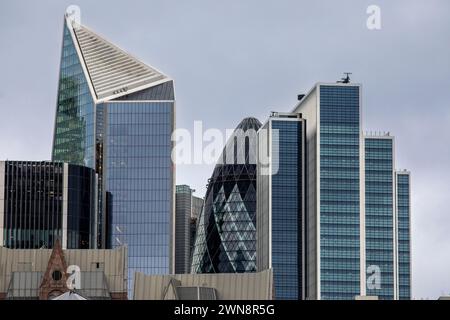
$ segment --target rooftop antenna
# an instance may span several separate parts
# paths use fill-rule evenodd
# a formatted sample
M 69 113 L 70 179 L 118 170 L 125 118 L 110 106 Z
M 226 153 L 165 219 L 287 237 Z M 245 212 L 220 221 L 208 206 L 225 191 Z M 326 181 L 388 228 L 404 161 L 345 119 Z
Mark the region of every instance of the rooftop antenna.
M 339 83 L 350 83 L 350 79 L 349 75 L 353 74 L 350 72 L 344 72 L 344 73 L 346 76 L 339 81 L 336 82 Z

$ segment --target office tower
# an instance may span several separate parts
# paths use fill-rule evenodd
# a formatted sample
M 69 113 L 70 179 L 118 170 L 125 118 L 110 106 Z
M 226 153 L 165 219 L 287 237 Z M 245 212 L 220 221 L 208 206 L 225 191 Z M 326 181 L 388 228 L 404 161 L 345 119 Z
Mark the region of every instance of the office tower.
M 98 247 L 116 247 L 127 244 L 129 256 L 128 264 L 129 280 L 136 271 L 152 274 L 164 274 L 173 272 L 174 266 L 173 236 L 174 226 L 174 165 L 171 158 L 172 143 L 171 136 L 174 129 L 174 112 L 175 106 L 173 81 L 162 73 L 136 59 L 87 28 L 66 17 L 64 23 L 63 39 L 52 159 L 91 167 L 98 173 L 99 191 Z M 129 281 L 130 290 L 133 281 Z
M 189 266 L 193 265 L 192 264 L 192 260 L 194 249 L 196 236 L 197 228 L 197 221 L 203 207 L 203 199 L 195 196 L 192 196 L 192 211 L 190 221 L 190 237 L 189 262 Z M 190 272 L 190 267 L 189 270 Z
M 256 268 L 256 148 L 257 131 L 262 124 L 255 118 L 245 118 L 237 127 L 229 139 L 215 167 L 212 175 L 208 182 L 204 206 L 199 218 L 191 271 L 193 273 L 231 273 L 254 272 Z
M 361 88 L 359 84 L 345 83 L 317 83 L 299 102 L 292 112 L 301 113 L 306 122 L 306 181 L 305 185 L 306 199 L 306 282 L 306 299 L 352 299 L 359 295 L 365 295 L 364 226 L 364 172 L 361 164 L 363 157 L 361 122 Z
M 199 197 L 197 197 L 193 195 L 192 198 L 192 211 L 191 216 L 193 219 L 197 219 L 200 214 L 203 207 L 203 199 Z
M 192 210 L 193 197 L 192 193 L 195 191 L 186 185 L 176 185 L 176 198 L 175 237 L 175 273 L 178 274 L 189 273 L 190 269 L 190 226 Z
M 305 169 L 304 157 L 305 153 L 305 123 L 300 114 L 274 113 L 258 132 L 257 199 L 257 272 L 272 268 L 274 281 L 275 299 L 302 299 L 304 295 L 304 216 L 305 197 L 304 193 Z
M 391 300 L 397 298 L 397 286 L 395 240 L 396 229 L 395 226 L 394 179 L 394 138 L 388 134 L 365 135 L 365 236 L 367 283 L 366 294 L 370 296 L 378 296 L 379 299 L 386 299 Z M 379 274 L 379 284 L 375 281 Z
M 175 209 L 176 213 L 175 234 L 175 273 L 177 274 L 190 273 L 190 269 L 196 232 L 196 222 L 203 205 L 203 199 L 197 197 L 192 194 L 196 191 L 187 185 L 176 185 L 176 202 Z
M 195 242 L 197 231 L 197 219 L 193 217 L 191 217 L 190 222 L 189 232 L 190 237 L 189 248 L 189 266 L 192 266 L 193 256 L 195 246 Z M 189 267 L 189 273 L 191 269 Z
M 397 231 L 398 235 L 397 235 L 398 267 L 398 281 L 399 285 L 398 294 L 400 300 L 407 300 L 411 299 L 411 279 L 412 275 L 411 268 L 411 203 L 410 196 L 411 198 L 410 187 L 410 172 L 403 170 L 405 171 L 397 171 L 395 175 L 396 187 Z
M 95 171 L 91 168 L 59 162 L 38 161 L 0 161 L 0 245 L 12 249 L 29 249 L 52 248 L 56 240 L 60 239 L 63 249 L 80 249 L 95 248 L 95 234 L 96 202 L 97 188 Z

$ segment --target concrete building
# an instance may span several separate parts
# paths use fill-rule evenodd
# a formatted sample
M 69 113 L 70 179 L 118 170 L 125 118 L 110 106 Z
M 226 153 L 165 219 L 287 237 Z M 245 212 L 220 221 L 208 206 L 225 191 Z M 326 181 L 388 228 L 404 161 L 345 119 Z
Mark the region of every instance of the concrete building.
M 145 275 L 141 273 L 135 273 L 134 290 L 134 300 L 269 300 L 273 299 L 273 289 L 272 270 L 269 269 L 262 272 L 253 273 L 219 274 L 187 274 L 165 275 Z
M 127 247 L 122 247 L 111 250 L 97 249 L 71 249 L 63 250 L 58 239 L 53 249 L 20 249 L 10 249 L 0 246 L 0 299 L 23 300 L 35 299 L 46 300 L 52 299 L 68 291 L 67 282 L 71 274 L 70 266 L 79 266 L 80 288 L 74 288 L 78 294 L 87 299 L 117 299 L 122 300 L 127 299 Z

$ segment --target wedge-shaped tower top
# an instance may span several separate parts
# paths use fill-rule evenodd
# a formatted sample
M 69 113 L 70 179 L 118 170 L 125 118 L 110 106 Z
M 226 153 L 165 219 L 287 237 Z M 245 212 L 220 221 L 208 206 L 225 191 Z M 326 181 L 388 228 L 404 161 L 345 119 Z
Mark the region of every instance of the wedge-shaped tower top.
M 114 99 L 124 95 L 152 87 L 171 80 L 171 79 L 154 68 L 144 64 L 121 49 L 107 41 L 86 27 L 78 24 L 66 16 L 66 22 L 68 27 L 72 32 L 73 41 L 77 47 L 77 51 L 85 68 L 86 77 L 90 83 L 96 101 L 100 102 Z

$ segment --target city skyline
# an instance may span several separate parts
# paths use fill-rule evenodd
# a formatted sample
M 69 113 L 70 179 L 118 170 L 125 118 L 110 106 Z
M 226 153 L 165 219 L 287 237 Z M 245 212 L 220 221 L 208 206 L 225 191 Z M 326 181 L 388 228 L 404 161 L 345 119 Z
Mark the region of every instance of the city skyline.
M 424 51 L 413 52 L 395 69 L 389 72 L 374 55 L 369 56 L 369 68 L 350 62 L 341 49 L 337 50 L 339 58 L 327 57 L 326 62 L 333 66 L 326 71 L 311 68 L 309 73 L 300 73 L 295 76 L 285 65 L 280 68 L 270 67 L 269 71 L 277 75 L 287 74 L 288 78 L 274 77 L 283 80 L 283 88 L 277 87 L 276 91 L 260 89 L 272 87 L 269 83 L 258 82 L 256 78 L 263 75 L 257 71 L 252 75 L 233 84 L 226 82 L 231 80 L 231 72 L 227 72 L 228 80 L 220 80 L 218 74 L 213 78 L 221 84 L 237 89 L 248 84 L 250 80 L 254 80 L 256 84 L 232 99 L 225 97 L 211 85 L 210 97 L 215 97 L 215 103 L 218 107 L 207 109 L 207 104 L 196 105 L 192 98 L 199 95 L 202 90 L 189 87 L 193 91 L 190 96 L 184 86 L 190 77 L 195 78 L 209 74 L 204 68 L 198 75 L 192 74 L 170 58 L 180 56 L 167 54 L 169 46 L 162 46 L 162 54 L 155 48 L 149 50 L 146 46 L 130 45 L 138 41 L 139 31 L 127 40 L 127 34 L 113 26 L 113 35 L 106 31 L 110 24 L 99 19 L 100 15 L 93 5 L 81 2 L 82 18 L 90 27 L 99 26 L 100 34 L 108 34 L 108 38 L 133 52 L 137 46 L 139 55 L 146 61 L 153 61 L 152 56 L 157 54 L 159 61 L 154 63 L 167 71 L 177 80 L 177 96 L 186 97 L 178 106 L 178 126 L 189 127 L 193 121 L 202 119 L 210 127 L 227 128 L 246 116 L 251 115 L 263 119 L 271 110 L 288 110 L 297 93 L 301 93 L 320 79 L 336 81 L 342 71 L 353 71 L 355 79 L 365 86 L 363 105 L 367 115 L 363 114 L 367 128 L 389 129 L 396 138 L 400 149 L 398 163 L 400 168 L 406 167 L 412 171 L 413 200 L 412 213 L 414 235 L 413 242 L 413 297 L 419 298 L 436 297 L 450 291 L 445 271 L 449 263 L 448 254 L 449 243 L 445 239 L 445 208 L 443 199 L 448 187 L 441 182 L 446 180 L 442 173 L 448 160 L 446 151 L 441 151 L 426 143 L 430 136 L 449 137 L 448 131 L 442 124 L 450 118 L 450 113 L 439 109 L 437 113 L 428 112 L 426 119 L 434 122 L 437 133 L 417 132 L 424 118 L 423 112 L 418 112 L 420 103 L 430 108 L 427 102 L 434 106 L 446 98 L 441 95 L 430 101 L 427 91 L 422 96 L 407 86 L 432 88 L 432 82 L 427 80 L 431 74 L 439 80 L 436 92 L 442 93 L 441 86 L 448 84 L 448 75 L 438 70 L 435 60 L 427 69 L 422 69 L 424 77 L 420 74 L 411 74 L 406 71 L 406 65 L 412 67 L 417 58 L 423 57 Z M 0 158 L 31 159 L 49 159 L 49 132 L 53 130 L 44 126 L 49 124 L 47 120 L 42 121 L 42 125 L 22 129 L 24 133 L 13 139 L 8 139 L 8 133 L 18 122 L 12 120 L 15 112 L 11 112 L 11 119 L 8 114 L 1 123 L 2 133 L 6 135 L 0 142 Z M 362 28 L 358 32 L 350 34 L 355 37 L 363 35 L 370 39 L 363 41 L 361 46 L 372 50 L 376 48 L 382 51 L 380 55 L 389 57 L 399 63 L 398 56 L 385 48 L 387 40 L 380 39 L 380 35 L 391 30 L 398 32 L 401 27 L 413 28 L 415 24 L 397 11 L 396 5 L 391 6 L 381 1 L 381 8 L 386 15 L 384 27 L 377 35 L 364 30 L 364 5 L 356 8 L 344 8 L 353 16 L 343 28 Z M 55 66 L 51 65 L 50 58 L 43 60 L 43 66 L 32 68 L 36 73 L 29 71 L 28 75 L 41 75 L 44 69 L 50 76 L 55 71 L 49 80 L 29 88 L 36 98 L 36 103 L 32 106 L 44 117 L 51 119 L 54 111 L 54 98 L 56 73 Z M 2 83 L 4 89 L 0 90 L 0 106 L 9 106 L 20 109 L 25 126 L 36 116 L 35 110 L 26 108 L 28 98 L 18 97 L 13 98 L 6 89 L 18 84 L 13 76 L 11 83 Z M 177 172 L 179 177 L 176 183 L 186 183 L 198 190 L 197 195 L 204 195 L 204 182 L 212 170 L 205 168 L 186 168 L 180 167 Z M 427 7 L 423 8 L 417 3 L 410 6 L 406 5 L 404 11 L 412 10 L 418 22 L 423 19 L 422 32 L 436 32 L 445 22 L 439 20 L 432 26 L 428 20 L 431 8 Z M 53 30 L 57 37 L 53 43 L 60 43 L 61 13 L 65 8 L 62 3 L 55 18 L 42 24 L 49 30 Z M 222 114 L 226 104 L 237 101 L 237 106 L 228 107 L 237 110 L 236 117 L 218 117 L 220 120 L 213 120 L 214 113 Z M 442 56 L 449 53 L 449 48 L 438 41 L 431 47 L 444 49 L 438 53 L 438 61 L 448 63 Z M 233 72 L 247 61 L 237 54 L 234 62 L 226 59 Z M 35 143 L 29 148 L 21 147 L 30 143 L 31 128 L 39 131 L 35 138 L 44 137 L 41 143 Z M 389 16 L 406 18 L 405 25 L 394 27 Z M 272 61 L 271 56 L 262 54 L 263 58 L 254 63 L 250 63 L 249 67 L 254 68 L 264 64 L 265 60 Z M 14 34 L 12 26 L 17 26 L 12 22 L 8 22 L 10 27 L 0 33 L 0 37 L 10 37 Z M 294 61 L 301 58 L 288 54 L 286 58 L 293 66 L 298 72 L 300 65 Z M 433 152 L 433 164 L 436 168 L 432 171 L 428 161 L 424 156 L 428 152 Z M 207 64 L 211 67 L 220 65 L 220 55 L 212 55 L 217 60 L 208 60 Z M 405 35 L 404 44 L 412 46 L 414 38 L 408 33 L 401 33 Z M 228 43 L 232 43 L 231 37 L 236 30 L 222 33 Z M 437 248 L 433 256 L 427 256 L 426 248 L 431 246 Z M 420 142 L 425 143 L 425 151 L 418 152 L 416 146 Z M 50 52 L 50 47 L 37 50 L 40 55 Z M 284 55 L 281 51 L 271 47 L 273 55 Z M 27 59 L 34 65 L 38 61 L 29 54 Z M 59 50 L 55 47 L 51 55 L 53 61 Z M 140 29 L 138 22 L 130 26 L 132 30 Z M 253 34 L 257 29 L 248 28 L 247 35 Z M 15 52 L 17 43 L 5 52 Z M 361 50 L 357 53 L 365 57 L 368 51 Z M 244 47 L 243 53 L 252 52 L 250 47 Z M 40 10 L 29 3 L 29 10 Z M 27 23 L 39 23 L 31 17 Z M 238 109 L 248 105 L 250 109 L 242 111 Z M 341 20 L 332 18 L 330 22 L 335 23 Z M 9 65 L 2 63 L 2 67 L 8 70 Z M 241 16 L 236 13 L 235 19 L 240 21 Z M 16 35 L 19 41 L 22 35 L 19 31 Z M 249 12 L 245 4 L 242 12 Z M 396 33 L 396 41 L 403 43 Z M 164 36 L 158 40 L 165 44 Z M 287 46 L 287 40 L 283 38 L 282 43 Z M 274 35 L 269 33 L 268 37 L 272 40 Z M 394 72 L 403 71 L 402 76 Z M 165 24 L 158 20 L 160 27 Z M 110 9 L 114 14 L 118 14 L 114 9 Z M 22 71 L 14 71 L 23 76 Z M 393 105 L 397 107 L 398 111 L 392 109 Z M 430 260 L 432 267 L 426 266 Z M 320 34 L 324 36 L 325 31 L 321 30 Z M 435 244 L 440 238 L 439 247 Z M 189 109 L 195 110 L 189 115 Z M 30 62 L 24 61 L 25 67 Z M 361 26 L 355 23 L 360 20 Z M 53 8 L 49 16 L 53 16 Z M 35 83 L 31 78 L 30 84 Z M 280 14 L 286 15 L 283 10 Z M 449 6 L 442 3 L 443 7 Z

